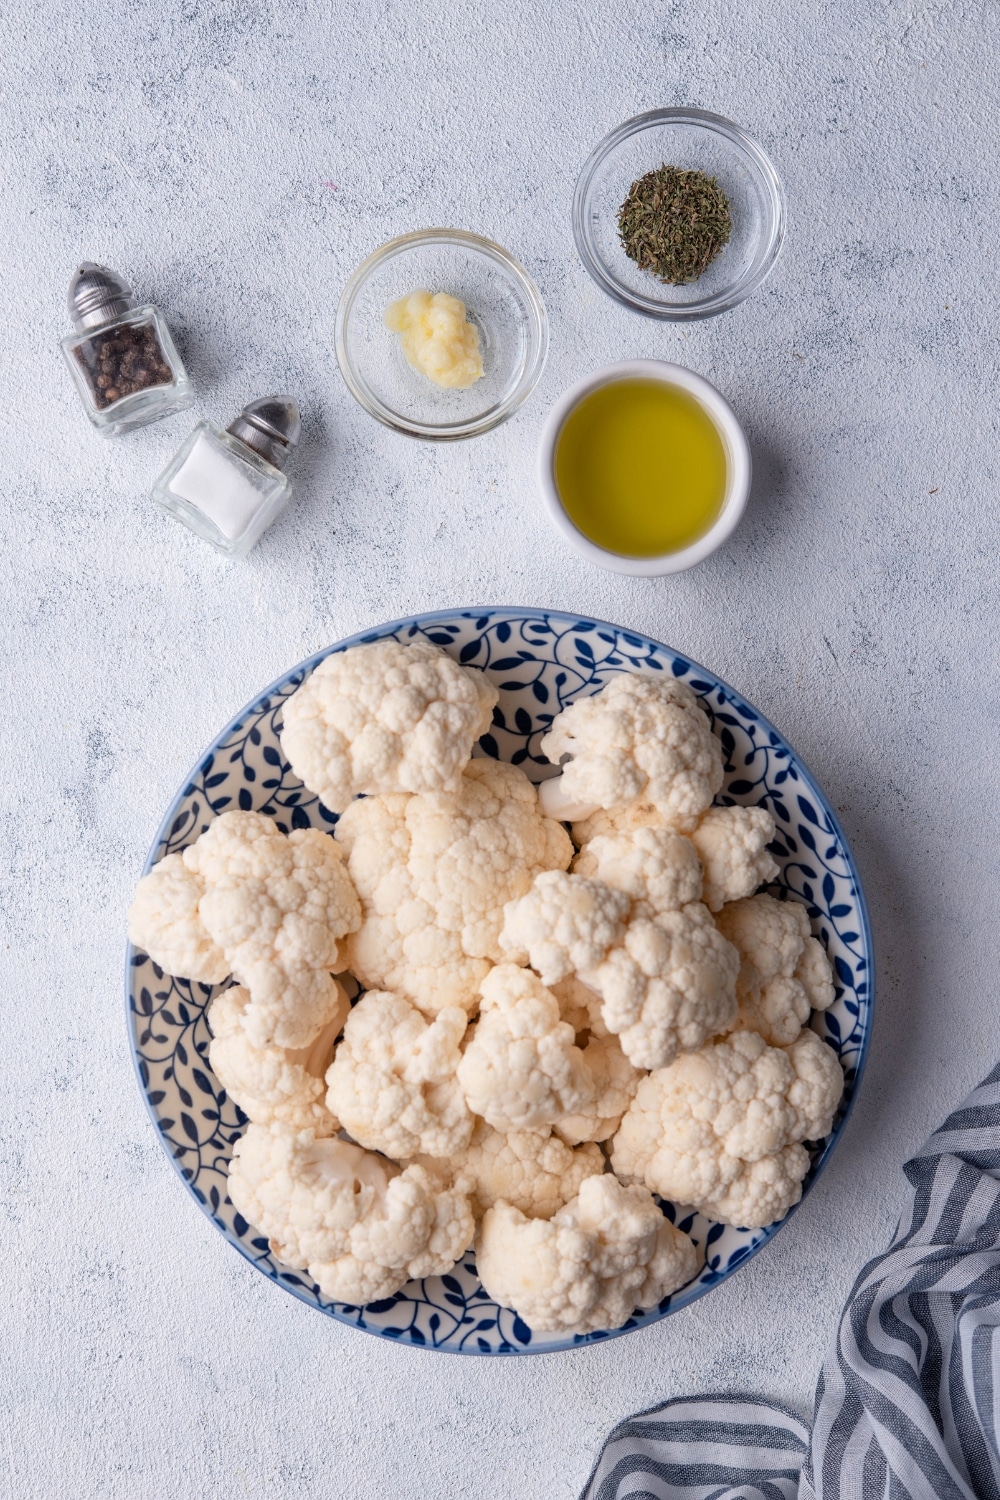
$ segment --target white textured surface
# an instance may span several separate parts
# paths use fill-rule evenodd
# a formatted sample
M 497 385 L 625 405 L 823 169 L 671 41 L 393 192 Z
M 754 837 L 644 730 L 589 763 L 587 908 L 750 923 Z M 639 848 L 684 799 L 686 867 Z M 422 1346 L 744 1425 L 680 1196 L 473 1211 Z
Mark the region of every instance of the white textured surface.
M 443 0 L 356 3 L 35 4 L 14 0 L 4 26 L 3 161 L 3 643 L 0 1222 L 5 1261 L 0 1368 L 0 1495 L 18 1500 L 113 1497 L 573 1497 L 612 1422 L 671 1393 L 740 1388 L 808 1406 L 822 1350 L 859 1264 L 886 1239 L 900 1200 L 899 1161 L 994 1059 L 997 559 L 996 57 L 991 14 L 974 6 L 653 0 L 460 7 Z M 877 1033 L 862 1097 L 839 1153 L 807 1204 L 772 1246 L 715 1294 L 649 1331 L 575 1354 L 505 1361 L 429 1356 L 340 1327 L 286 1297 L 239 1260 L 182 1191 L 144 1115 L 126 1049 L 121 990 L 123 911 L 164 805 L 202 747 L 250 696 L 293 661 L 350 631 L 415 609 L 480 602 L 544 604 L 598 614 L 670 641 L 720 672 L 783 727 L 837 804 L 866 879 L 880 961 Z M 749 513 L 730 547 L 691 575 L 645 583 L 601 574 L 576 559 L 545 526 L 532 485 L 533 446 L 547 407 L 569 382 L 602 361 L 635 356 L 675 357 L 718 383 L 746 422 L 757 469 Z M 572 248 L 568 212 L 575 172 L 596 139 L 625 116 L 663 102 L 695 102 L 741 120 L 772 151 L 789 191 L 790 238 L 768 286 L 735 313 L 683 332 L 627 315 L 590 287 Z M 509 425 L 471 444 L 421 447 L 380 429 L 353 405 L 336 372 L 331 333 L 338 290 L 357 261 L 391 233 L 447 221 L 495 235 L 536 275 L 552 319 L 551 361 L 536 396 Z M 227 564 L 151 506 L 145 491 L 195 420 L 190 412 L 123 439 L 104 441 L 89 429 L 58 353 L 66 280 L 81 255 L 115 264 L 166 311 L 198 390 L 198 411 L 225 426 L 246 398 L 286 387 L 302 398 L 306 421 L 293 504 L 244 564 Z

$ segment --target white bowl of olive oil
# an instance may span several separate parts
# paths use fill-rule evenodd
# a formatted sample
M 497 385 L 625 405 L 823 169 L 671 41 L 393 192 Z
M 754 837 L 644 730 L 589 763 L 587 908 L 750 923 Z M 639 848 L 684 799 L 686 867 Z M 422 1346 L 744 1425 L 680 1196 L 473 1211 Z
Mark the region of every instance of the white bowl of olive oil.
M 663 361 L 641 360 L 606 366 L 578 382 L 564 394 L 548 416 L 539 447 L 538 481 L 547 510 L 558 530 L 585 558 L 609 570 L 639 576 L 658 576 L 683 571 L 703 561 L 731 535 L 744 511 L 750 486 L 751 460 L 746 437 L 729 403 L 706 379 L 683 367 Z

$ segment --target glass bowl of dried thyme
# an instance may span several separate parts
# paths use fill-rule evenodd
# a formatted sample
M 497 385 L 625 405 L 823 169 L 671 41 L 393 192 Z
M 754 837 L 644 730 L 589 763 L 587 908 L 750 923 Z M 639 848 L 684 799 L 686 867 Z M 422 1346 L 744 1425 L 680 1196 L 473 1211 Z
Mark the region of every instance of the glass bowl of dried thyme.
M 775 167 L 761 147 L 738 126 L 718 115 L 692 107 L 656 109 L 626 121 L 599 143 L 585 164 L 576 187 L 573 206 L 573 228 L 577 249 L 589 274 L 607 294 L 630 309 L 658 319 L 680 321 L 708 318 L 735 307 L 763 282 L 779 255 L 785 224 L 784 195 Z

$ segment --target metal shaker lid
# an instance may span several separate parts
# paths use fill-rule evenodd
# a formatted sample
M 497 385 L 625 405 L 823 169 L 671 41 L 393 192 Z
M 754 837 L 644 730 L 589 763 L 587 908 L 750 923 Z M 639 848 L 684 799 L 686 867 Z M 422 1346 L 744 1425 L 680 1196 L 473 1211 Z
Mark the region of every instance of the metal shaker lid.
M 227 429 L 229 433 L 268 461 L 275 468 L 282 469 L 290 451 L 299 441 L 301 425 L 298 403 L 289 396 L 275 395 L 258 399 L 248 404 Z
M 128 311 L 132 305 L 132 289 L 124 279 L 112 270 L 95 262 L 85 261 L 80 263 L 71 281 L 68 296 L 69 314 L 75 330 L 81 332 L 108 322 Z

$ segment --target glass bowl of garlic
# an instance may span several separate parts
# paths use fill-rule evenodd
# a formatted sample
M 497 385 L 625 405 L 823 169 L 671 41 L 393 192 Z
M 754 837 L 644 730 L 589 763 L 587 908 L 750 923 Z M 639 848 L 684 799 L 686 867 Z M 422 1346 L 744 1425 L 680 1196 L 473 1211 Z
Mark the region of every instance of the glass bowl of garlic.
M 350 278 L 341 297 L 336 320 L 336 353 L 347 387 L 370 415 L 399 433 L 431 440 L 453 440 L 482 434 L 509 418 L 531 392 L 543 371 L 548 345 L 547 316 L 539 292 L 524 268 L 501 246 L 478 234 L 455 229 L 433 228 L 408 233 L 384 244 L 365 259 Z

